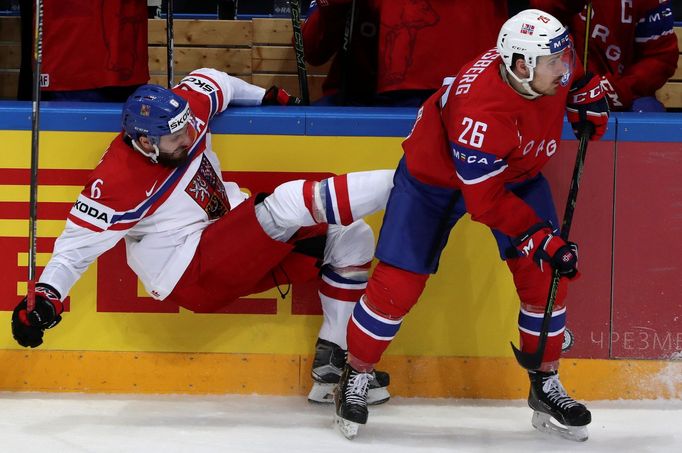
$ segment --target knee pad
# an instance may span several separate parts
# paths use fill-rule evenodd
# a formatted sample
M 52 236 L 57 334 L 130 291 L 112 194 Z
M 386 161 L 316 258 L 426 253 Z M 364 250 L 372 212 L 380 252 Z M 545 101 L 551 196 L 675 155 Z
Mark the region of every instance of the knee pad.
M 333 225 L 329 225 L 327 232 L 327 238 L 324 255 L 324 263 L 329 265 L 336 269 L 364 266 L 370 262 L 374 255 L 374 235 L 372 229 L 362 219 L 347 226 Z
M 523 309 L 528 311 L 537 313 L 544 312 L 551 283 L 552 277 L 552 273 L 551 268 L 545 267 L 544 272 L 530 259 L 526 257 L 507 259 L 507 264 L 512 273 L 515 286 Z M 561 278 L 559 284 L 556 297 L 552 311 L 557 311 L 565 306 L 565 301 L 567 294 L 567 287 L 568 283 L 566 279 Z
M 424 288 L 429 274 L 418 274 L 400 269 L 380 262 L 375 269 L 367 286 L 365 303 L 367 307 L 379 315 L 389 319 L 399 319 L 405 316 L 418 300 Z
M 311 190 L 313 183 L 309 181 L 299 180 L 285 182 L 276 187 L 272 194 L 267 197 L 263 200 L 263 204 L 266 208 L 277 226 L 285 229 L 295 227 L 310 226 L 317 223 L 309 209 L 309 200 L 305 196 L 307 191 Z

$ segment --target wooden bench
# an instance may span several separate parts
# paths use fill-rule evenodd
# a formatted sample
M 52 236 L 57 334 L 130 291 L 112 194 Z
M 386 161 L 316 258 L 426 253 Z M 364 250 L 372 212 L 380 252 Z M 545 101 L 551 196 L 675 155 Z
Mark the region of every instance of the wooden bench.
M 175 82 L 192 70 L 202 67 L 211 67 L 227 72 L 244 80 L 266 88 L 274 84 L 287 89 L 290 93 L 298 95 L 299 91 L 294 50 L 291 44 L 292 34 L 291 21 L 283 19 L 256 19 L 247 21 L 195 20 L 174 20 L 174 68 Z M 17 90 L 21 55 L 20 22 L 18 17 L 0 17 L 0 99 L 15 99 Z M 152 20 L 148 24 L 149 60 L 150 82 L 166 86 L 167 80 L 167 58 L 165 20 Z M 319 67 L 308 66 L 308 78 L 311 101 L 321 97 L 321 85 L 329 68 L 329 64 Z
M 294 50 L 291 45 L 292 33 L 291 21 L 284 19 L 254 19 L 250 21 L 194 20 L 175 20 L 174 25 L 174 69 L 176 82 L 191 70 L 201 67 L 213 67 L 241 78 L 247 81 L 266 88 L 274 84 L 283 87 L 293 94 L 299 94 Z M 20 62 L 20 23 L 18 17 L 0 17 L 0 99 L 14 99 L 17 91 Z M 165 20 L 149 20 L 149 66 L 151 82 L 165 86 L 167 80 Z M 682 56 L 680 56 L 677 71 L 668 83 L 658 91 L 657 95 L 667 108 L 682 109 Z M 321 85 L 329 68 L 329 64 L 319 67 L 308 66 L 308 78 L 311 100 L 321 97 Z M 680 49 L 682 49 L 682 26 L 675 29 Z
M 266 88 L 274 84 L 283 87 L 291 93 L 298 95 L 299 89 L 294 50 L 291 44 L 292 34 L 291 22 L 283 19 L 255 19 L 251 21 L 216 21 L 175 20 L 174 25 L 174 69 L 176 82 L 191 70 L 202 67 L 214 67 L 252 83 Z M 167 58 L 165 20 L 149 20 L 149 66 L 151 81 L 165 86 L 167 79 Z M 308 66 L 308 80 L 311 98 L 315 100 L 321 96 L 321 87 L 329 65 L 319 67 Z
M 0 17 L 0 99 L 16 99 L 18 84 L 21 55 L 20 20 L 18 17 Z

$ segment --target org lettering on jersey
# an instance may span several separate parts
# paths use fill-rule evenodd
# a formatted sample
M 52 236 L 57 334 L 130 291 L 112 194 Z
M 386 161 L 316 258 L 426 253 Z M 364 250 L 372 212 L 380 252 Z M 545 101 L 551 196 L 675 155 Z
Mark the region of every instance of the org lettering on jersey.
M 97 230 L 105 230 L 109 228 L 115 211 L 93 200 L 86 197 L 81 194 L 73 206 L 69 214 L 69 219 L 80 225 L 88 227 Z
M 464 147 L 453 142 L 451 142 L 452 155 L 458 177 L 464 184 L 471 185 L 479 183 L 491 178 L 503 172 L 508 166 L 505 161 L 492 154 Z

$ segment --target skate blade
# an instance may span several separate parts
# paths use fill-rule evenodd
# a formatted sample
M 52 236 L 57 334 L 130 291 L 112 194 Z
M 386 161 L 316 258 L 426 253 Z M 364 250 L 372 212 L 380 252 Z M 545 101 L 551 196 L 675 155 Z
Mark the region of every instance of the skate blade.
M 357 436 L 360 424 L 347 420 L 335 414 L 335 423 L 338 429 L 343 435 L 345 437 L 350 440 L 354 439 Z
M 323 404 L 330 404 L 334 403 L 334 399 L 333 394 L 336 384 L 328 383 L 320 383 L 314 381 L 311 389 L 308 395 L 308 401 L 312 403 Z
M 330 404 L 334 403 L 333 394 L 336 384 L 314 382 L 308 396 L 308 401 L 312 403 L 321 404 Z M 367 399 L 367 405 L 379 405 L 387 402 L 390 398 L 390 394 L 385 386 L 380 388 L 369 389 Z
M 579 442 L 585 442 L 588 438 L 588 433 L 587 426 L 563 426 L 558 423 L 553 422 L 551 416 L 541 412 L 535 411 L 532 418 L 532 424 L 538 431 L 563 438 L 569 440 Z

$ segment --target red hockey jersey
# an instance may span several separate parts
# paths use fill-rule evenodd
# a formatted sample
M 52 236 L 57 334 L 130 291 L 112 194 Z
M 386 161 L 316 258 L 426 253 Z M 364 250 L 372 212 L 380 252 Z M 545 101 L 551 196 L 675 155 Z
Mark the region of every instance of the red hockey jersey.
M 500 28 L 509 16 L 508 4 L 506 0 L 374 0 L 380 8 L 380 22 L 377 91 L 380 93 L 399 90 L 437 90 L 441 85 L 444 77 L 456 75 L 462 66 L 481 53 L 495 45 Z M 563 20 L 579 10 L 583 6 L 576 2 L 567 2 L 563 0 L 530 0 L 529 7 L 543 10 Z
M 591 72 L 605 76 L 608 83 L 603 83 L 608 93 L 611 107 L 618 110 L 629 109 L 634 98 L 653 95 L 674 74 L 677 64 L 679 51 L 676 37 L 673 31 L 673 17 L 670 0 L 592 0 L 593 14 L 590 29 L 588 68 Z M 576 41 L 576 48 L 582 57 L 586 24 L 584 12 L 574 16 L 570 24 L 572 33 Z
M 440 90 L 426 101 L 420 110 L 413 130 L 403 144 L 408 169 L 413 176 L 424 183 L 461 190 L 467 209 L 473 219 L 512 237 L 518 236 L 540 220 L 532 208 L 504 186 L 509 183 L 521 181 L 537 175 L 550 158 L 559 150 L 566 100 L 572 79 L 567 80 L 554 96 L 542 96 L 533 100 L 523 97 L 507 84 L 500 70 L 502 60 L 494 48 L 463 67 L 457 77 L 449 80 Z
M 85 90 L 113 86 L 129 86 L 143 84 L 149 81 L 147 39 L 147 3 L 139 0 L 111 0 L 103 1 L 81 0 L 45 0 L 43 22 L 43 55 L 41 75 L 41 88 L 46 91 L 60 91 Z

